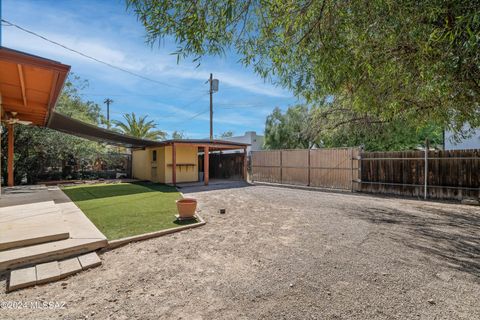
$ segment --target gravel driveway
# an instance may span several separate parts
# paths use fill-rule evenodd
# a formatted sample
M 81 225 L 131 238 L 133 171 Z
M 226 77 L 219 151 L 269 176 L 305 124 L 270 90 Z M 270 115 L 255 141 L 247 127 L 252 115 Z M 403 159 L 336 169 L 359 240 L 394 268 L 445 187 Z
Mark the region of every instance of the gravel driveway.
M 480 209 L 461 205 L 375 197 L 364 195 L 331 193 L 263 186 L 250 186 L 229 189 L 205 191 L 184 189 L 184 193 L 199 199 L 202 216 L 207 220 L 207 225 L 188 231 L 129 245 L 103 254 L 101 267 L 84 272 L 62 281 L 8 294 L 0 293 L 0 301 L 64 301 L 67 308 L 63 310 L 0 310 L 0 319 L 84 319 L 363 319 L 480 319 Z M 218 208 L 227 208 L 224 216 L 217 213 Z M 0 287 L 4 293 L 5 280 Z

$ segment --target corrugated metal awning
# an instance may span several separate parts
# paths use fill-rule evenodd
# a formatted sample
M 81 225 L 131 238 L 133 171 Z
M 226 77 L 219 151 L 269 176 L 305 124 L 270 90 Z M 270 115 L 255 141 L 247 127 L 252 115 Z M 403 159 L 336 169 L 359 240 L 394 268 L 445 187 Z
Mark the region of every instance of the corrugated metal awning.
M 92 125 L 56 112 L 51 113 L 50 121 L 46 127 L 65 133 L 73 135 L 90 140 L 109 144 L 131 148 L 143 148 L 147 146 L 162 145 L 162 143 L 158 141 L 147 140 L 129 136 Z

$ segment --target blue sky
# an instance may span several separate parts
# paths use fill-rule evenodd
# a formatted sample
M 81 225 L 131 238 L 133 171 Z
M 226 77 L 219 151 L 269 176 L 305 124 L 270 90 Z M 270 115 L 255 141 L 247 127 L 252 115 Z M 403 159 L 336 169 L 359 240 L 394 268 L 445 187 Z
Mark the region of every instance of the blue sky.
M 252 71 L 239 64 L 239 56 L 232 52 L 222 57 L 205 57 L 199 69 L 192 59 L 182 60 L 178 64 L 173 54 L 177 46 L 173 40 L 167 39 L 159 46 L 151 47 L 145 43 L 145 31 L 133 13 L 127 11 L 124 1 L 56 0 L 0 0 L 2 4 L 2 18 L 84 53 L 123 68 L 171 85 L 165 86 L 141 79 L 103 65 L 61 48 L 10 26 L 2 26 L 2 45 L 8 47 L 53 59 L 72 66 L 72 72 L 89 81 L 89 87 L 82 92 L 85 99 L 95 101 L 105 110 L 104 99 L 108 97 L 115 101 L 111 106 L 111 119 L 120 119 L 123 113 L 134 112 L 138 115 L 147 115 L 157 123 L 159 128 L 171 134 L 174 130 L 182 131 L 190 138 L 206 138 L 209 133 L 209 108 L 208 86 L 205 82 L 211 71 L 220 81 L 220 91 L 214 94 L 214 135 L 230 130 L 239 135 L 251 130 L 263 133 L 265 119 L 275 106 L 285 109 L 298 101 L 290 92 L 265 82 Z

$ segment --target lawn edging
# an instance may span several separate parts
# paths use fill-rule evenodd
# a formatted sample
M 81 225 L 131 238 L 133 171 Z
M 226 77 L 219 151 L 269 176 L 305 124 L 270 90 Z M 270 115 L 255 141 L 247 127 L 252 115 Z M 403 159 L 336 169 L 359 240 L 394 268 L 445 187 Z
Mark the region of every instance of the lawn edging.
M 103 251 L 107 251 L 123 246 L 132 242 L 136 242 L 158 237 L 173 233 L 182 231 L 194 228 L 199 227 L 206 224 L 206 222 L 199 214 L 194 214 L 198 222 L 187 225 L 166 229 L 128 237 L 113 240 L 109 241 L 106 247 L 101 250 Z

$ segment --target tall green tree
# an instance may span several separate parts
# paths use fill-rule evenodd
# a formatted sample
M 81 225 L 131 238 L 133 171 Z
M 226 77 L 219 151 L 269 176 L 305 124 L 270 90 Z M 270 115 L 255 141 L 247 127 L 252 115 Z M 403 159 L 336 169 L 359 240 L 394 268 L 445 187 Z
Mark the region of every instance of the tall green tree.
M 231 48 L 241 55 L 243 64 L 252 66 L 258 74 L 294 91 L 309 102 L 317 103 L 329 95 L 349 100 L 349 109 L 386 121 L 401 117 L 419 129 L 432 121 L 441 126 L 458 132 L 466 121 L 472 126 L 480 126 L 480 12 L 478 0 L 363 0 L 357 1 L 311 0 L 289 1 L 282 0 L 260 1 L 210 0 L 198 1 L 159 0 L 127 0 L 128 7 L 133 10 L 145 28 L 148 42 L 153 44 L 168 36 L 175 38 L 178 44 L 178 58 L 192 56 L 196 62 L 206 55 L 220 55 Z
M 264 146 L 268 149 L 303 149 L 312 147 L 315 143 L 315 138 L 308 129 L 309 127 L 310 117 L 309 110 L 306 106 L 300 105 L 298 106 L 290 107 L 284 114 L 277 106 L 273 111 L 266 119 Z
M 138 117 L 138 119 L 133 111 L 131 114 L 123 114 L 124 122 L 116 120 L 110 121 L 116 126 L 115 130 L 123 134 L 144 139 L 157 140 L 165 139 L 167 135 L 166 132 L 159 130 L 155 130 L 157 126 L 153 120 L 147 121 L 148 116 Z
M 409 150 L 418 148 L 423 146 L 426 139 L 428 139 L 432 147 L 440 147 L 443 142 L 443 131 L 441 127 L 432 123 L 419 127 L 413 125 L 404 119 L 397 118 L 391 121 L 385 121 L 373 118 L 365 114 L 353 113 L 349 108 L 344 108 L 336 102 L 326 103 L 309 109 L 305 106 L 292 106 L 284 114 L 277 108 L 267 117 L 265 129 L 265 147 L 271 149 L 309 148 L 313 146 L 320 147 L 353 147 L 362 146 L 368 151 L 378 151 Z

